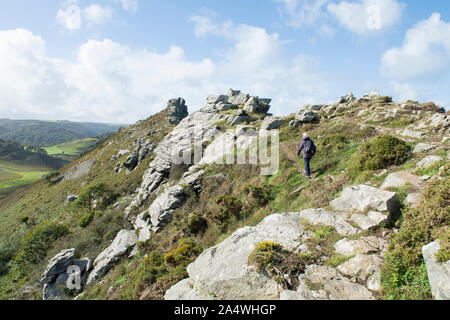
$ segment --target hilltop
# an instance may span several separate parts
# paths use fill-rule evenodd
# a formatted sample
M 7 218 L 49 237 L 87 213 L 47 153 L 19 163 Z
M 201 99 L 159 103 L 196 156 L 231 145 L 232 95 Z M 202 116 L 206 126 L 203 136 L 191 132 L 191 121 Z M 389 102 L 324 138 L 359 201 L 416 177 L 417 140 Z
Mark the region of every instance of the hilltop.
M 349 93 L 334 104 L 301 106 L 296 113 L 285 117 L 274 117 L 269 114 L 271 100 L 253 96 L 231 89 L 225 94 L 208 96 L 205 107 L 191 114 L 183 98 L 171 99 L 164 110 L 123 130 L 101 142 L 91 151 L 57 172 L 52 177 L 0 200 L 0 285 L 3 299 L 237 299 L 427 299 L 448 297 L 449 291 L 442 279 L 448 276 L 450 207 L 449 149 L 450 117 L 441 106 L 416 101 L 394 102 L 392 98 L 373 93 L 358 98 Z M 270 131 L 265 151 L 275 156 L 277 150 L 271 148 L 279 143 L 278 156 L 265 163 L 235 164 L 241 149 L 248 149 L 249 158 L 259 129 Z M 304 178 L 302 160 L 295 156 L 301 135 L 306 130 L 315 142 L 319 151 L 312 162 L 313 180 Z M 82 289 L 70 291 L 64 288 L 68 265 L 80 266 Z M 257 153 L 259 161 L 265 152 Z

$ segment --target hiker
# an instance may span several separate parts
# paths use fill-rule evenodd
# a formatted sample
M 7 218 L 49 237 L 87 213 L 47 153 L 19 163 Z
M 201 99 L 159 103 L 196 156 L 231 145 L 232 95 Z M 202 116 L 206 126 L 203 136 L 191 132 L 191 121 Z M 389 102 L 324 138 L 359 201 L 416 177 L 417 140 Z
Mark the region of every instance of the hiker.
M 305 171 L 307 179 L 310 179 L 311 172 L 310 167 L 310 162 L 311 160 L 314 156 L 316 152 L 316 147 L 314 143 L 310 138 L 308 134 L 307 132 L 303 133 L 303 139 L 298 147 L 297 156 L 300 155 L 301 150 L 303 149 L 303 155 L 305 167 Z

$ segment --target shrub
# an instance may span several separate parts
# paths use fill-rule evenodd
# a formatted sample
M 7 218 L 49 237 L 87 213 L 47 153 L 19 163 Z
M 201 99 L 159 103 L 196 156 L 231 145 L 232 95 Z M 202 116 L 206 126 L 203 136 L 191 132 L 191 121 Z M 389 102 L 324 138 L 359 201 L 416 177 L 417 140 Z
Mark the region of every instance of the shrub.
M 98 207 L 105 207 L 112 203 L 117 196 L 113 193 L 105 183 L 97 183 L 87 187 L 81 191 L 79 196 L 77 200 L 72 204 L 77 208 L 83 207 L 84 208 L 91 208 L 94 200 L 98 200 Z
M 58 177 L 60 177 L 60 173 L 56 171 L 53 172 L 51 172 L 43 176 L 42 179 L 44 181 L 48 184 L 51 185 L 55 184 L 61 180 L 58 180 Z
M 88 226 L 92 221 L 95 215 L 96 214 L 92 211 L 90 211 L 88 212 L 82 216 L 78 223 L 81 228 L 84 228 Z
M 312 255 L 295 253 L 284 249 L 280 244 L 270 241 L 266 241 L 258 244 L 249 256 L 248 263 L 254 265 L 258 272 L 265 271 L 286 289 L 297 289 L 299 282 L 298 278 L 301 273 L 303 273 L 306 265 L 315 262 Z M 288 274 L 288 278 L 284 276 Z
M 215 201 L 219 206 L 219 210 L 215 213 L 213 217 L 214 219 L 222 229 L 222 230 L 226 229 L 230 222 L 233 217 L 237 219 L 241 218 L 242 207 L 243 209 L 243 204 L 241 200 L 233 196 L 227 195 L 223 195 L 225 196 L 220 196 L 216 197 Z
M 166 263 L 175 267 L 180 266 L 180 265 L 186 267 L 190 263 L 194 261 L 196 257 L 200 254 L 202 250 L 201 246 L 195 243 L 194 239 L 190 238 L 186 238 L 180 240 L 177 248 L 171 251 L 164 256 L 164 260 Z
M 190 233 L 195 234 L 197 234 L 203 232 L 207 229 L 208 225 L 208 223 L 206 219 L 201 215 L 196 212 L 195 212 L 188 218 L 187 225 L 187 229 Z
M 427 244 L 437 239 L 443 239 L 448 231 L 448 226 L 450 222 L 450 178 L 447 177 L 441 180 L 433 180 L 423 191 L 417 208 L 405 209 L 403 213 L 403 221 L 399 232 L 391 241 L 385 259 L 385 263 L 382 268 L 382 285 L 385 298 L 390 299 L 431 299 L 431 293 L 429 285 L 425 266 L 422 254 L 422 247 Z M 449 248 L 444 238 L 442 248 Z M 442 251 L 438 254 L 441 256 L 446 253 Z
M 332 149 L 337 150 L 344 149 L 349 142 L 349 140 L 344 135 L 340 134 L 333 134 L 325 137 L 320 141 L 320 146 L 324 149 Z
M 39 226 L 31 232 L 23 239 L 21 248 L 15 259 L 16 262 L 21 270 L 25 270 L 30 265 L 39 263 L 39 262 L 46 257 L 47 252 L 52 246 L 55 241 L 69 234 L 69 228 L 65 225 L 51 223 L 47 222 Z
M 354 156 L 349 166 L 349 172 L 354 177 L 358 175 L 361 171 L 368 170 L 373 170 L 383 169 L 391 165 L 401 165 L 409 159 L 411 153 L 410 148 L 404 141 L 389 135 L 384 135 L 375 138 L 372 140 L 362 145 L 359 152 Z
M 251 206 L 262 207 L 264 206 L 270 201 L 274 198 L 271 191 L 271 187 L 269 185 L 265 185 L 261 187 L 248 184 L 248 185 L 245 186 L 243 190 L 245 194 L 249 195 L 248 201 Z

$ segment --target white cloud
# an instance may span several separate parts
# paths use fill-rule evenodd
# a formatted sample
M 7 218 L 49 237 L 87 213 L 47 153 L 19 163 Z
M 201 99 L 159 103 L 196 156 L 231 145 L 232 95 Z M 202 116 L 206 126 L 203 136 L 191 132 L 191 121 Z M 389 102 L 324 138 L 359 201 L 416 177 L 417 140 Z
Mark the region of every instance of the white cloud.
M 195 23 L 195 37 L 201 37 L 209 35 L 223 36 L 228 38 L 232 37 L 232 30 L 234 27 L 233 21 L 229 20 L 225 21 L 219 24 L 213 22 L 210 16 L 193 16 L 188 20 Z
M 104 24 L 111 20 L 112 18 L 113 12 L 112 8 L 108 7 L 103 7 L 97 4 L 93 4 L 83 9 L 82 14 L 83 14 L 83 18 L 86 19 L 87 23 L 90 25 L 98 24 L 99 25 Z
M 405 6 L 404 4 L 396 0 L 358 0 L 352 2 L 342 1 L 338 3 L 330 3 L 327 7 L 327 11 L 336 18 L 341 26 L 350 31 L 361 35 L 366 34 L 371 32 L 388 28 L 400 22 Z
M 250 94 L 273 98 L 272 111 L 276 114 L 287 114 L 296 110 L 301 104 L 322 101 L 329 98 L 326 77 L 317 71 L 318 61 L 308 56 L 287 57 L 284 52 L 284 44 L 276 34 L 270 34 L 264 29 L 246 25 L 233 25 L 228 41 L 230 45 L 221 58 L 192 61 L 187 58 L 182 48 L 173 45 L 167 52 L 160 53 L 143 50 L 136 50 L 109 40 L 98 41 L 90 40 L 80 46 L 75 60 L 59 60 L 46 55 L 45 42 L 39 37 L 26 30 L 13 30 L 0 32 L 0 112 L 4 117 L 84 120 L 114 122 L 131 122 L 148 117 L 164 108 L 168 99 L 181 96 L 187 100 L 190 112 L 204 106 L 206 96 L 215 93 L 223 93 L 229 88 L 239 89 Z
M 396 95 L 400 101 L 415 100 L 419 98 L 418 94 L 414 88 L 408 83 L 404 83 L 393 81 L 391 81 L 390 84 Z
M 77 4 L 68 2 L 68 6 L 67 4 L 64 9 L 62 9 L 58 10 L 56 17 L 57 22 L 62 25 L 69 30 L 77 30 L 81 29 L 82 21 L 81 14 L 81 10 L 79 6 Z
M 433 13 L 429 19 L 420 22 L 407 31 L 405 39 L 401 47 L 388 50 L 383 56 L 381 60 L 381 74 L 389 78 L 403 80 L 401 79 L 417 78 L 445 72 L 450 67 L 450 24 L 441 20 L 439 13 Z
M 120 0 L 121 3 L 124 10 L 134 12 L 136 12 L 138 8 L 138 0 Z
M 318 19 L 322 17 L 324 13 L 323 8 L 330 0 L 275 0 L 275 1 L 283 4 L 282 13 L 286 16 L 287 20 L 287 25 L 295 28 L 299 28 L 302 26 L 311 24 L 315 23 Z

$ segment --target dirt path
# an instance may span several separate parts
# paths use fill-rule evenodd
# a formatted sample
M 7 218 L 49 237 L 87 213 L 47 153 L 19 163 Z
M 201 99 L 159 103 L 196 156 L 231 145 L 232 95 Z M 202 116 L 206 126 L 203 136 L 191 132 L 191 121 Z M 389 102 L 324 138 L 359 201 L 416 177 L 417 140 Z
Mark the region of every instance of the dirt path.
M 282 143 L 280 144 L 280 148 L 282 151 L 293 164 L 297 169 L 299 173 L 303 174 L 304 170 L 300 165 L 298 162 L 298 159 L 296 153 L 291 150 L 286 144 Z

